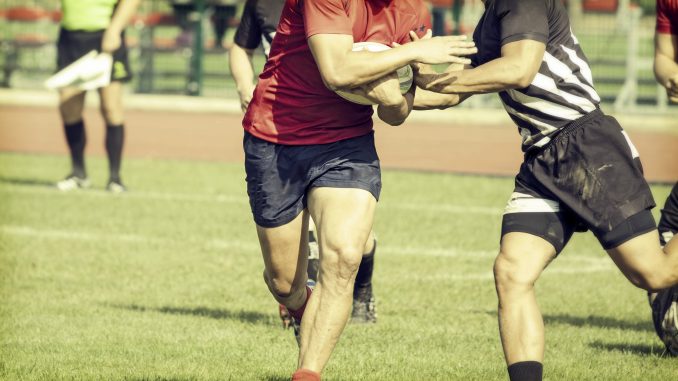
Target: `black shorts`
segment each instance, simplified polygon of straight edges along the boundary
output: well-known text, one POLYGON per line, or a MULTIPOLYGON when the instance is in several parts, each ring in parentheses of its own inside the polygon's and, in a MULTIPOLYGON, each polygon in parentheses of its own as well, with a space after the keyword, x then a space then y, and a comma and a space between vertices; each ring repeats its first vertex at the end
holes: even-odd
MULTIPOLYGON (((104 31, 71 31, 64 28, 60 28, 59 37, 57 43, 57 70, 61 70, 77 60, 92 50, 101 51, 101 47, 104 31)), ((128 53, 123 32, 121 39, 121 47, 112 53, 113 65, 111 73, 111 81, 128 82, 132 77, 128 59, 128 53)))
POLYGON ((661 211, 661 217, 658 225, 658 229, 660 234, 660 241, 663 246, 675 235, 678 234, 678 181, 674 186, 661 211))
POLYGON ((294 146, 277 144, 265 141, 245 132, 243 143, 245 155, 245 163, 247 190, 254 219, 259 226, 268 228, 281 226, 288 223, 298 216, 307 207, 307 192, 314 187, 355 188, 369 191, 378 201, 381 189, 381 176, 379 159, 376 152, 373 133, 328 144, 294 146))
POLYGON ((613 248, 639 235, 655 229, 656 225, 649 210, 655 205, 651 191, 644 177, 637 151, 624 131, 615 119, 596 110, 566 126, 543 148, 528 152, 515 180, 515 189, 507 205, 502 226, 502 235, 511 232, 525 232, 537 235, 552 243, 559 253, 574 232, 592 230, 605 249, 613 248))

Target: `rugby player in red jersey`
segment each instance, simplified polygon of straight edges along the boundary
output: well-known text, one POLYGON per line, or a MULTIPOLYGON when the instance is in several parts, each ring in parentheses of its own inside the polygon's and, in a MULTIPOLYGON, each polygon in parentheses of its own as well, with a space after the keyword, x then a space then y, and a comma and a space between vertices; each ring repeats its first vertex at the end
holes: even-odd
POLYGON ((400 93, 398 80, 394 73, 397 68, 416 62, 437 63, 469 62, 459 56, 475 53, 474 45, 459 37, 438 37, 406 44, 410 30, 422 36, 429 29, 430 15, 422 0, 286 0, 268 59, 243 120, 246 179, 249 198, 265 264, 264 279, 275 299, 287 307, 294 319, 301 321, 299 364, 292 380, 318 380, 347 321, 351 307, 353 283, 373 221, 374 212, 381 187, 379 160, 374 145, 371 107, 350 103, 336 95, 335 90, 346 89, 363 93, 377 103, 378 117, 392 125, 402 124, 412 109, 414 88, 404 95, 400 93), (320 251, 320 266, 317 284, 313 292, 306 287, 308 214, 316 221, 320 251), (352 51, 353 42, 372 41, 390 45, 395 42, 405 44, 385 52, 352 51))

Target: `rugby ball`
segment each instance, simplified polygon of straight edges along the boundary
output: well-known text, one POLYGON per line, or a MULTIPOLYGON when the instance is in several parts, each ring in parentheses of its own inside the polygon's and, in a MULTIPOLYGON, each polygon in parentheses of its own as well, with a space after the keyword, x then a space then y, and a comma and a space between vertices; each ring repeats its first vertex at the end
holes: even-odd
MULTIPOLYGON (((404 94, 411 88, 413 81, 413 72, 410 65, 406 65, 396 70, 399 80, 401 93, 404 94)), ((378 52, 390 49, 387 45, 376 42, 366 41, 368 42, 359 42, 353 44, 353 51, 361 51, 366 50, 372 52, 378 52)), ((339 90, 335 92, 343 98, 351 102, 363 105, 372 105, 375 103, 359 94, 355 94, 348 91, 339 90)))

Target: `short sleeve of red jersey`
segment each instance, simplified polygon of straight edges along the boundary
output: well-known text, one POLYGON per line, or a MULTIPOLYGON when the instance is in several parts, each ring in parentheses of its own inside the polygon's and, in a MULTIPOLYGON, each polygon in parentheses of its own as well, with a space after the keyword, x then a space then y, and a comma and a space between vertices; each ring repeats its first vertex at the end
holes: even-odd
POLYGON ((678 1, 674 4, 669 4, 669 0, 657 0, 656 21, 656 31, 661 34, 669 34, 678 35, 678 1))
MULTIPOLYGON (((416 20, 414 25, 411 30, 415 32, 420 38, 424 36, 427 30, 432 29, 431 22, 432 18, 427 5, 422 1, 418 1, 418 8, 415 14, 416 20)), ((405 44, 412 41, 409 37, 409 33, 396 42, 400 44, 405 44)))
POLYGON ((352 24, 348 16, 344 6, 344 0, 303 0, 303 14, 306 37, 308 38, 316 34, 342 34, 353 35, 352 24))
POLYGON ((415 31, 417 35, 421 38, 426 34, 427 30, 432 29, 432 22, 431 24, 432 17, 429 10, 428 6, 422 1, 420 4, 420 8, 418 12, 418 19, 417 28, 415 31))

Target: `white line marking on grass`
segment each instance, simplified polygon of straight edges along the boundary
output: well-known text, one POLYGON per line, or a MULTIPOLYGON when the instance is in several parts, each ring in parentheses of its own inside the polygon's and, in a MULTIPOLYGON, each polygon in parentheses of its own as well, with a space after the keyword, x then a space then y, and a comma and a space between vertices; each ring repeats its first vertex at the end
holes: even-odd
MULTIPOLYGON (((197 240, 180 240, 134 234, 116 234, 65 230, 47 229, 38 229, 26 226, 6 225, 0 225, 0 232, 8 235, 30 237, 37 237, 47 239, 55 239, 79 241, 107 241, 131 243, 140 243, 175 244, 179 242, 193 243, 197 243, 197 240)), ((213 240, 201 241, 202 243, 217 249, 235 249, 258 250, 259 246, 254 243, 250 243, 240 240, 213 240)))
MULTIPOLYGON (((172 245, 179 242, 194 243, 200 243, 214 249, 237 249, 251 251, 259 251, 259 245, 254 242, 239 240, 224 240, 220 239, 206 240, 179 240, 136 234, 118 234, 50 229, 43 229, 26 226, 8 225, 0 225, 0 233, 8 235, 49 239, 81 241, 107 241, 131 243, 152 243, 172 245)), ((381 246, 380 251, 393 255, 417 257, 431 257, 485 259, 494 258, 496 251, 485 250, 477 251, 454 247, 446 249, 419 247, 397 247, 381 246)), ((598 272, 606 272, 616 270, 607 257, 595 256, 591 253, 584 253, 588 256, 580 255, 573 255, 568 258, 560 259, 567 261, 561 265, 555 264, 545 271, 546 276, 557 274, 582 274, 598 272)), ((465 274, 449 274, 429 276, 417 276, 417 279, 434 280, 483 280, 494 279, 491 270, 486 272, 465 274)))
MULTIPOLYGON (((140 191, 131 191, 121 195, 116 195, 114 197, 149 200, 174 201, 217 203, 248 205, 247 195, 237 195, 186 193, 154 192, 140 191)), ((439 203, 405 203, 385 202, 378 205, 378 209, 391 209, 420 212, 433 213, 466 214, 488 215, 499 216, 503 214, 503 209, 493 207, 439 203)), ((65 193, 49 187, 31 187, 11 185, 0 187, 0 192, 19 194, 46 194, 64 196, 109 198, 114 196, 103 190, 79 190, 65 193)))
POLYGON ((117 195, 112 195, 109 191, 92 189, 90 190, 78 190, 70 192, 62 192, 49 187, 2 186, 0 191, 7 191, 8 193, 25 194, 46 194, 62 196, 90 197, 105 198, 117 197, 122 198, 142 199, 168 201, 187 201, 217 203, 223 203, 248 204, 247 195, 242 196, 226 195, 215 195, 191 193, 145 192, 147 191, 132 191, 117 195))
MULTIPOLYGON (((569 267, 547 268, 541 277, 548 277, 556 275, 562 275, 585 274, 607 272, 612 272, 616 270, 615 266, 610 264, 606 265, 595 265, 587 267, 569 267)), ((486 271, 486 272, 466 274, 445 274, 430 276, 416 276, 416 279, 423 279, 429 281, 457 281, 480 280, 493 280, 494 278, 492 271, 486 271)))
POLYGON ((497 250, 470 250, 457 247, 441 248, 411 247, 404 247, 382 246, 380 243, 379 250, 393 255, 406 256, 422 256, 437 257, 454 258, 458 257, 469 258, 492 258, 497 255, 497 250))
POLYGON ((381 203, 377 208, 389 208, 412 211, 418 211, 435 212, 455 214, 470 214, 493 215, 499 216, 503 214, 503 208, 488 207, 482 206, 476 206, 458 205, 442 203, 381 203))

